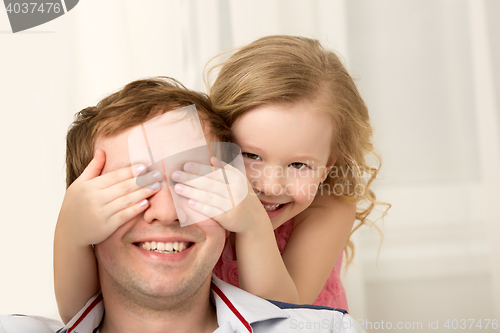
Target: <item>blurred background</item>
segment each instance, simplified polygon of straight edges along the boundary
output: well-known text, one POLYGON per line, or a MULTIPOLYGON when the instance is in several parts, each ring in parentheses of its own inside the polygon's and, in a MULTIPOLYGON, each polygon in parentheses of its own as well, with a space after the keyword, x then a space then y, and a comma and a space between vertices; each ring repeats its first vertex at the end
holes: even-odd
POLYGON ((5 11, 0 7, 0 47, 1 173, 5 177, 0 195, 0 314, 21 313, 59 318, 53 292, 52 253, 53 233, 65 190, 64 179, 65 134, 76 112, 138 78, 161 75, 174 77, 192 89, 205 91, 202 76, 205 64, 218 53, 244 45, 262 36, 273 34, 291 34, 317 38, 327 47, 341 54, 368 104, 375 129, 375 142, 383 158, 383 167, 375 186, 378 199, 392 203, 389 215, 376 222, 385 236, 382 244, 376 229, 363 228, 355 233, 356 257, 344 276, 352 317, 365 321, 367 331, 381 331, 380 321, 405 324, 403 331, 430 332, 429 323, 439 322, 440 332, 448 319, 451 330, 463 320, 475 319, 474 326, 464 329, 471 332, 499 332, 490 325, 486 330, 486 319, 500 320, 500 98, 500 0, 256 0, 252 1, 220 0, 190 0, 108 1, 82 0, 75 8, 60 18, 29 30, 13 34, 5 11), (482 328, 475 327, 479 319, 483 319, 482 328))

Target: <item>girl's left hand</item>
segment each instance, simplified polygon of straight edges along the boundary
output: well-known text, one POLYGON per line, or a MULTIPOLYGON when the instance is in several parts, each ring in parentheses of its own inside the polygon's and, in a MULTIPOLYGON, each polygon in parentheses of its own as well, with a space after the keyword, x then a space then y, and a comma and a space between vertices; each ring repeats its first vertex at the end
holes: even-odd
POLYGON ((218 172, 214 172, 213 166, 191 162, 185 163, 183 167, 184 171, 177 170, 172 173, 172 179, 177 183, 174 188, 175 192, 179 195, 189 199, 189 207, 215 220, 228 231, 239 233, 243 233, 251 231, 252 226, 256 226, 256 223, 271 223, 268 215, 244 174, 237 169, 227 164, 222 170, 219 166, 220 162, 213 157, 213 162, 218 172), (221 172, 224 171, 226 178, 221 172))

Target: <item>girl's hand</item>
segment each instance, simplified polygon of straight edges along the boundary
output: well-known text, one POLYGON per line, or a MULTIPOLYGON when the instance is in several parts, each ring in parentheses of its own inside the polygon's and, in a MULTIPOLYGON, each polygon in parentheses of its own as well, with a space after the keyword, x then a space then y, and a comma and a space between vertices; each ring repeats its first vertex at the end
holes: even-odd
POLYGON ((69 187, 66 192, 58 219, 57 228, 64 233, 65 237, 69 237, 76 246, 86 246, 99 243, 103 241, 122 225, 146 209, 149 203, 146 199, 156 193, 161 187, 160 182, 164 176, 159 172, 151 172, 135 178, 133 172, 134 167, 139 174, 145 170, 145 166, 137 165, 120 169, 101 175, 105 162, 105 152, 97 149, 95 156, 81 175, 69 187))
POLYGON ((179 195, 184 197, 190 199, 188 203, 191 208, 215 220, 228 231, 239 233, 246 233, 259 223, 271 223, 268 215, 244 174, 230 165, 225 165, 222 171, 220 168, 221 163, 212 157, 213 165, 220 171, 214 172, 213 166, 192 162, 184 163, 183 171, 177 170, 172 173, 172 179, 178 183, 174 187, 175 192, 179 195), (225 178, 222 172, 223 170, 225 174, 225 178))

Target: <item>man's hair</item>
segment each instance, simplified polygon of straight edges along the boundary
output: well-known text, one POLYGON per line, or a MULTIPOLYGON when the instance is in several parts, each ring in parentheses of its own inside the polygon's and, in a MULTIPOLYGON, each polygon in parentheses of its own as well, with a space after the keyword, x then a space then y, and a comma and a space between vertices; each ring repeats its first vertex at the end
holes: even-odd
POLYGON ((66 140, 67 144, 66 151, 66 186, 69 187, 82 173, 94 156, 94 147, 96 139, 115 136, 156 116, 178 108, 194 104, 197 108, 201 124, 208 124, 210 134, 214 136, 220 141, 227 142, 231 141, 231 133, 230 129, 218 114, 212 111, 212 106, 208 97, 204 94, 190 90, 174 79, 166 77, 156 77, 134 81, 128 84, 123 89, 104 98, 95 106, 86 108, 77 113, 68 131, 66 140))

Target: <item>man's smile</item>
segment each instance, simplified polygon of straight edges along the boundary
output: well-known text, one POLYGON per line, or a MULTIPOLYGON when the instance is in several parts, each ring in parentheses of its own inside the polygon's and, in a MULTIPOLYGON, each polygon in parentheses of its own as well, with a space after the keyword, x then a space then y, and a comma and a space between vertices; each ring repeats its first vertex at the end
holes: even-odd
POLYGON ((196 244, 204 239, 201 235, 198 236, 194 234, 185 235, 181 235, 177 231, 175 236, 173 232, 168 237, 167 235, 161 236, 152 234, 136 237, 131 243, 142 253, 153 259, 157 259, 171 261, 178 261, 184 259, 196 246, 196 244))
POLYGON ((177 253, 182 252, 194 244, 195 243, 182 241, 166 242, 147 241, 134 244, 146 250, 155 252, 164 253, 177 253))

